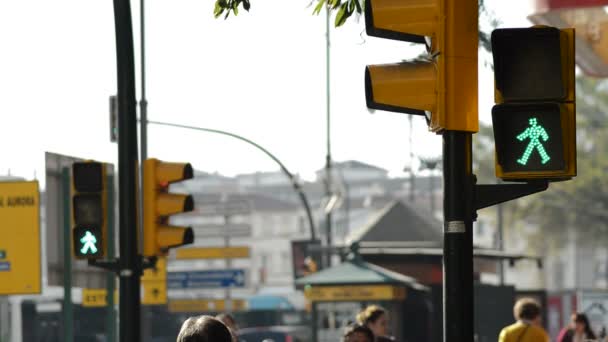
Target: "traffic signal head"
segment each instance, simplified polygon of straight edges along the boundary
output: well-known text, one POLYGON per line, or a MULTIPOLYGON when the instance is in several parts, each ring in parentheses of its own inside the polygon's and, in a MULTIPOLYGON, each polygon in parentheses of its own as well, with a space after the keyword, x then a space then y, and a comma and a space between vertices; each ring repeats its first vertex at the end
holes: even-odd
POLYGON ((575 100, 574 81, 574 33, 572 29, 561 30, 551 27, 533 27, 533 28, 499 29, 492 33, 492 44, 495 72, 495 98, 497 103, 492 112, 496 151, 496 175, 504 180, 531 180, 535 179, 562 180, 574 177, 576 173, 575 100))
POLYGON ((414 1, 392 0, 365 0, 366 33, 371 36, 425 44, 430 54, 425 58, 415 61, 384 65, 370 65, 366 67, 365 76, 366 104, 370 108, 419 115, 425 115, 432 131, 451 130, 473 132, 478 131, 477 94, 478 14, 477 2, 469 0, 418 0, 414 1))
POLYGON ((194 239, 191 227, 178 227, 169 225, 168 220, 170 215, 192 211, 194 207, 192 195, 168 193, 169 184, 193 178, 193 169, 189 163, 167 163, 154 159, 146 159, 144 163, 143 201, 144 205, 143 219, 144 223, 144 256, 165 256, 170 248, 192 243, 194 239))
POLYGON ((75 162, 72 167, 72 204, 71 206, 73 227, 72 232, 72 249, 75 257, 81 259, 90 259, 105 257, 106 245, 107 223, 106 214, 106 203, 107 197, 105 164, 97 162, 75 162))

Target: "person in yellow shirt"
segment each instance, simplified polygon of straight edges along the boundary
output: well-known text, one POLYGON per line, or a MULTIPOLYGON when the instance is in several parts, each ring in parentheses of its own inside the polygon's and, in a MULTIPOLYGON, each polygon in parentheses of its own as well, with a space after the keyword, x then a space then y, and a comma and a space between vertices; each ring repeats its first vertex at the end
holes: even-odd
POLYGON ((549 342, 549 337, 541 325, 541 307, 533 298, 522 298, 517 301, 514 306, 514 316, 517 322, 502 329, 499 336, 499 342, 549 342))

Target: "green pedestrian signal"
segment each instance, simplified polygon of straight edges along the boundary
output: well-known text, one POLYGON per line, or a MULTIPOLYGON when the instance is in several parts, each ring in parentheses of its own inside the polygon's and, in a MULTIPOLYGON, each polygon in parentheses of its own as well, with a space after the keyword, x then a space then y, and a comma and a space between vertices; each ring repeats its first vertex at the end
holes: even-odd
POLYGON ((492 110, 492 116, 496 153, 495 165, 497 177, 507 181, 530 181, 537 180, 558 181, 570 179, 576 175, 576 111, 574 79, 575 59, 575 34, 573 29, 558 29, 554 27, 540 26, 529 28, 517 28, 497 29, 492 32, 491 40, 494 65, 495 99, 496 104, 492 110))
POLYGON ((551 103, 543 103, 541 104, 503 104, 494 107, 492 113, 497 161, 504 172, 540 172, 544 173, 563 170, 565 166, 563 133, 562 128, 562 113, 559 105, 551 103))
POLYGON ((526 165, 534 149, 536 149, 542 158, 541 163, 545 164, 551 159, 544 148, 540 140, 541 139, 546 142, 550 138, 543 126, 538 125, 537 118, 533 117, 529 119, 530 126, 523 132, 515 138, 520 141, 530 140, 523 155, 516 161, 522 165, 526 165))
POLYGON ((85 255, 90 254, 94 255, 93 254, 97 253, 98 250, 96 246, 97 240, 93 234, 89 231, 87 230, 84 235, 80 240, 80 241, 83 245, 83 246, 80 250, 81 254, 85 255))
POLYGON ((98 258, 103 256, 103 238, 101 229, 95 226, 82 226, 74 228, 73 232, 74 249, 74 255, 78 258, 98 258))
POLYGON ((72 201, 71 205, 72 231, 72 249, 74 256, 78 259, 96 259, 105 257, 107 225, 107 195, 106 172, 107 164, 96 162, 75 162, 72 167, 72 201))

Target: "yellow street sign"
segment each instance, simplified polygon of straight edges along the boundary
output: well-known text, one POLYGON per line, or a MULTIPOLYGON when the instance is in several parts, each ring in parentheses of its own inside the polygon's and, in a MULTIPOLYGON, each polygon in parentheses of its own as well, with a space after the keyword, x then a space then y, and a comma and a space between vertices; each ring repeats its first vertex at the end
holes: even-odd
POLYGON ((167 303, 167 294, 166 279, 158 281, 141 281, 141 303, 144 305, 161 305, 167 303))
POLYGON ((167 275, 166 270, 166 257, 158 257, 155 268, 151 268, 145 269, 141 278, 142 282, 147 281, 155 281, 166 280, 167 275))
POLYGON ((234 246, 232 247, 217 247, 195 248, 182 248, 176 250, 176 259, 225 259, 248 258, 250 257, 250 248, 247 246, 234 246))
MULTIPOLYGON (((82 307, 103 307, 107 306, 107 289, 98 289, 82 288, 82 307)), ((118 292, 116 289, 114 292, 114 303, 118 303, 118 292)))
POLYGON ((403 300, 406 296, 406 290, 404 287, 388 285, 374 285, 370 286, 366 285, 355 285, 351 286, 310 286, 305 289, 305 295, 308 300, 313 301, 353 301, 376 300, 403 300))
POLYGON ((158 257, 155 268, 151 268, 144 270, 141 280, 141 303, 145 305, 161 305, 167 303, 167 291, 166 280, 167 276, 166 265, 166 257, 158 257))
MULTIPOLYGON (((218 312, 225 311, 226 308, 225 301, 221 299, 183 299, 181 300, 170 300, 168 303, 169 312, 218 312)), ((232 299, 231 304, 232 306, 231 311, 241 311, 246 310, 246 301, 242 299, 232 299)))
MULTIPOLYGON (((167 297, 166 280, 160 281, 141 281, 141 303, 144 305, 161 305, 167 303, 167 297)), ((107 306, 107 299, 106 295, 107 293, 106 289, 92 289, 84 288, 82 291, 82 307, 102 307, 107 306)), ((118 292, 117 289, 114 293, 114 303, 118 303, 118 292)))
POLYGON ((41 292, 41 272, 39 213, 40 207, 38 181, 27 182, 0 182, 0 295, 27 294, 37 294, 41 292))

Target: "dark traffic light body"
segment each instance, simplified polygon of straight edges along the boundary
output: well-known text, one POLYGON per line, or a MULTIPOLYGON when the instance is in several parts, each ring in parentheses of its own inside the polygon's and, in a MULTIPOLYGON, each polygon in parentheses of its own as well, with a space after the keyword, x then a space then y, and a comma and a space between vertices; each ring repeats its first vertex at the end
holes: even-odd
POLYGON ((72 221, 72 247, 73 255, 78 259, 91 259, 104 258, 106 251, 107 225, 106 206, 107 201, 106 166, 104 163, 89 161, 91 162, 75 162, 72 167, 72 201, 71 205, 72 221))
POLYGON ((499 29, 492 32, 492 45, 495 69, 496 103, 492 112, 496 151, 496 176, 505 180, 523 181, 536 179, 557 180, 565 180, 576 176, 576 138, 574 68, 574 30, 549 27, 533 27, 531 28, 499 29))
POLYGON ((153 256, 165 256, 170 248, 192 243, 194 239, 191 227, 185 227, 169 226, 168 221, 170 215, 192 211, 194 207, 192 195, 168 193, 169 184, 193 178, 193 170, 190 164, 184 163, 168 163, 152 158, 144 161, 143 170, 143 198, 144 248, 143 255, 148 257, 153 256))

